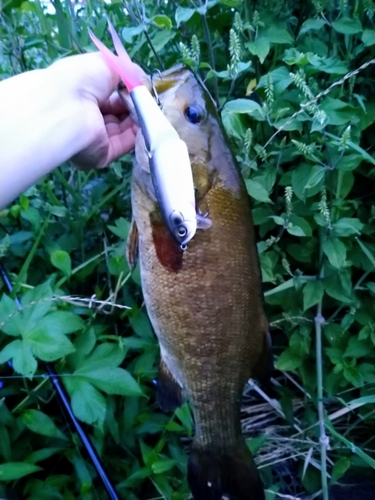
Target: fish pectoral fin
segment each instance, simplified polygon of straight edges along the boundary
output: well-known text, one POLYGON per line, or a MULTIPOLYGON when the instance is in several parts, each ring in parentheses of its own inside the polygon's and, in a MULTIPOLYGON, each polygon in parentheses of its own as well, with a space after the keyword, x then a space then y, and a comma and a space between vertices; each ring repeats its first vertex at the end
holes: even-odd
POLYGON ((126 250, 126 255, 129 266, 132 271, 135 267, 138 260, 138 229, 135 221, 133 217, 131 224, 130 230, 128 236, 126 250))
POLYGON ((212 223, 211 219, 209 219, 207 215, 203 215, 198 213, 196 214, 197 228, 198 229, 204 229, 202 230, 209 229, 212 225, 212 223))
POLYGON ((252 376, 260 382, 264 384, 268 383, 274 370, 271 337, 268 328, 265 328, 263 336, 263 343, 262 350, 257 362, 252 371, 252 376))
POLYGON ((159 370, 157 386, 157 402, 162 411, 173 411, 184 403, 185 399, 183 392, 183 389, 174 377, 166 365, 162 358, 159 366, 159 370))

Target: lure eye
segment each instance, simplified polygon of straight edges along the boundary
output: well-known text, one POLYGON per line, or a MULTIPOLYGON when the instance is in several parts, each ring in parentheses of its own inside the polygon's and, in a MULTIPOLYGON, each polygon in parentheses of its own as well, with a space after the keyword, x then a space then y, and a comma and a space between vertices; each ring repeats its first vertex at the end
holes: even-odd
POLYGON ((191 105, 190 105, 185 109, 184 114, 188 121, 193 124, 196 124, 201 122, 205 116, 204 111, 199 105, 193 104, 191 105))
POLYGON ((187 230, 184 226, 180 225, 182 226, 179 226, 177 230, 177 234, 180 238, 184 238, 187 234, 187 230))

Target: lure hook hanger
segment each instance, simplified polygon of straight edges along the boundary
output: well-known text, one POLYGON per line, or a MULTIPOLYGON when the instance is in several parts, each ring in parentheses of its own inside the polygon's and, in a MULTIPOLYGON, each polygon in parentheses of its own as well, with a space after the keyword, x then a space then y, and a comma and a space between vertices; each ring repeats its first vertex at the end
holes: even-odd
MULTIPOLYGON (((156 87, 155 88, 154 76, 152 73, 149 77, 149 80, 151 85, 151 89, 155 99, 157 103, 161 110, 163 109, 162 104, 159 97, 156 87)), ((156 72, 158 73, 161 80, 163 79, 160 70, 157 69, 156 72)))

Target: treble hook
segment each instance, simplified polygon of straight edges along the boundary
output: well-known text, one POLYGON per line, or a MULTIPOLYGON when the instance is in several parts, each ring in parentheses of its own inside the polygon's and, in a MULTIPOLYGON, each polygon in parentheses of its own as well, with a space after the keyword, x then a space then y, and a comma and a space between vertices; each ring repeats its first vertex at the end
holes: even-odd
MULTIPOLYGON (((162 109, 162 105, 157 91, 155 85, 154 80, 154 76, 152 73, 149 78, 151 84, 151 88, 155 99, 159 107, 162 109)), ((157 71, 161 80, 162 80, 162 75, 159 69, 155 70, 157 71)))

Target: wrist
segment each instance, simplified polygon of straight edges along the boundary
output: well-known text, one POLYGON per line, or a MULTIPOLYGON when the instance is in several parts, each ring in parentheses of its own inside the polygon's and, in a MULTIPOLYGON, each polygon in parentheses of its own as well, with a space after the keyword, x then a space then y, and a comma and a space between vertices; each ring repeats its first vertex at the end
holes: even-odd
POLYGON ((61 83, 57 85, 54 74, 47 69, 43 69, 22 74, 4 81, 0 83, 0 107, 1 111, 0 130, 0 208, 9 203, 21 193, 57 166, 76 154, 81 148, 85 146, 82 132, 86 119, 83 112, 83 105, 78 105, 69 89, 62 89, 61 83))

